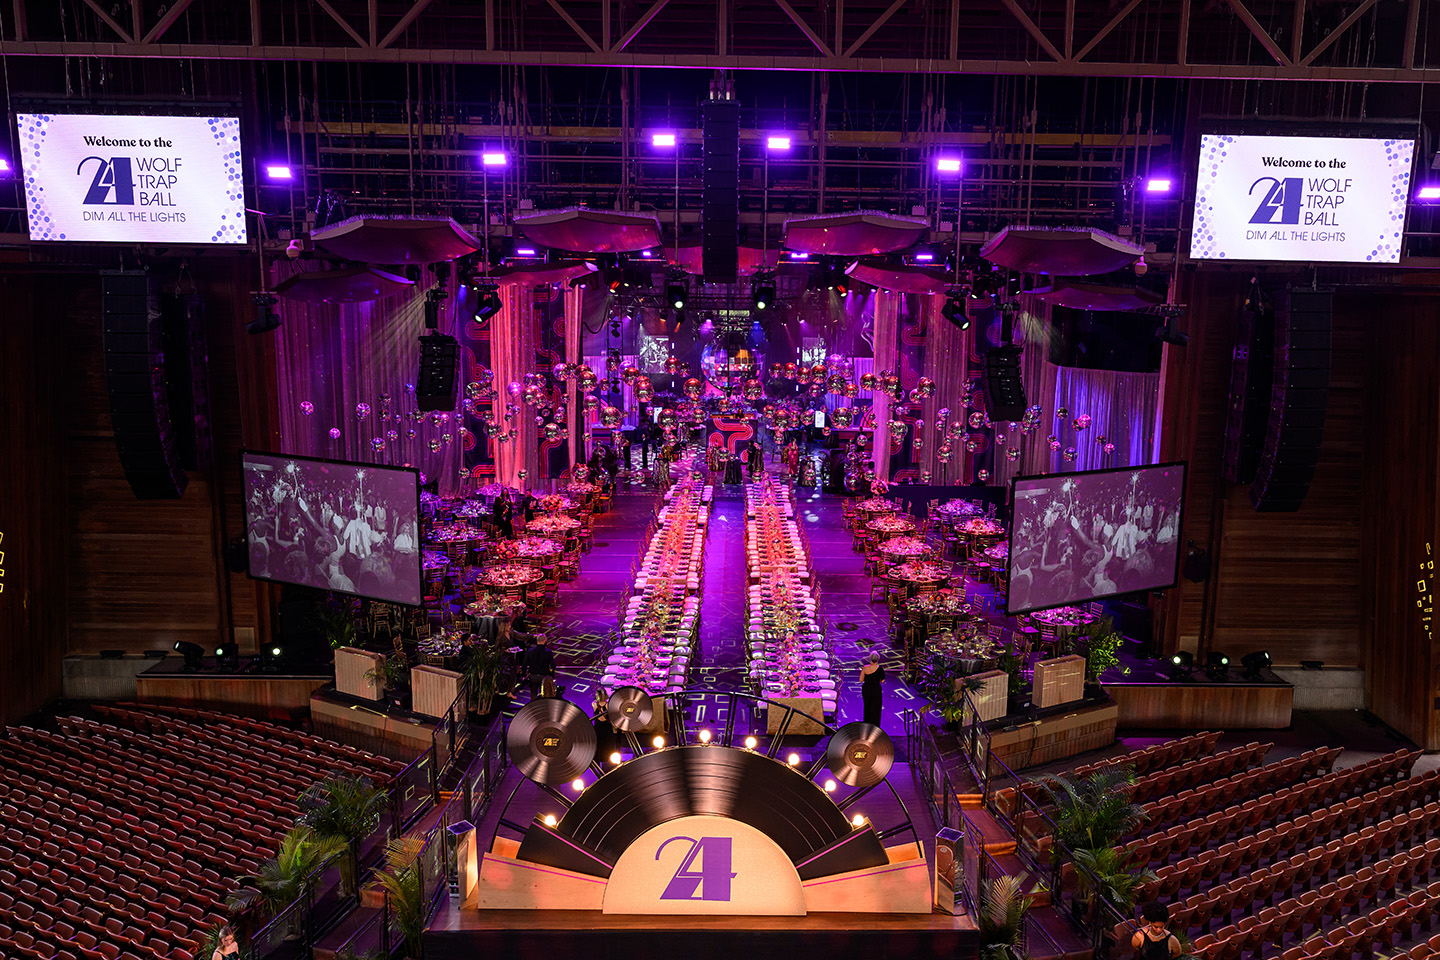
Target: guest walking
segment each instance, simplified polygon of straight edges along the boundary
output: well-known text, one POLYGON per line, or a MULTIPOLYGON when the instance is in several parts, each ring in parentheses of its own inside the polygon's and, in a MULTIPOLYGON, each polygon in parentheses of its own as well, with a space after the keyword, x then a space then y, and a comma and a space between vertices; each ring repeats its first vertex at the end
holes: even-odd
POLYGON ((861 670, 861 688, 863 708, 863 721, 874 726, 881 726, 883 699, 883 684, 886 675, 878 653, 871 652, 868 663, 863 664, 861 670))
POLYGON ((548 636, 541 634, 536 636, 534 645, 525 651, 523 662, 527 672, 527 680, 533 699, 538 697, 547 679, 553 684, 556 666, 555 657, 548 647, 548 636))
POLYGON ((752 442, 748 454, 748 463, 751 480, 756 479, 760 474, 764 472, 764 459, 762 446, 758 440, 752 442))
POLYGON ((1139 960, 1169 960, 1182 954, 1182 947, 1177 937, 1170 931, 1168 910, 1160 903, 1152 901, 1142 905, 1142 916, 1146 924, 1132 936, 1132 946, 1139 960))

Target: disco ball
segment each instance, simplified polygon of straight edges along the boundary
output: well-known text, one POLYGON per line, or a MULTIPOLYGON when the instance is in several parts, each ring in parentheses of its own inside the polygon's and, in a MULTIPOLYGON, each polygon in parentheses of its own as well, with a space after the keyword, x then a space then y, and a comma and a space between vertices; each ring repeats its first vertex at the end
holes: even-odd
POLYGON ((299 406, 303 415, 310 416, 314 413, 315 408, 313 402, 306 400, 300 402, 299 406))
POLYGON ((332 427, 329 431, 329 435, 332 440, 340 439, 341 434, 341 430, 337 427, 332 427))

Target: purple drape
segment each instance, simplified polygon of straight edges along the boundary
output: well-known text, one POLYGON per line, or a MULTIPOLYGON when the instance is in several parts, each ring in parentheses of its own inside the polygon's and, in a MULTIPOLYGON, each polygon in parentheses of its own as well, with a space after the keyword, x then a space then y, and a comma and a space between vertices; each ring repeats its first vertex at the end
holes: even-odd
POLYGON ((1159 394, 1159 373, 1127 373, 1053 366, 1055 386, 1053 410, 1065 409, 1069 416, 1065 424, 1056 423, 1055 434, 1062 444, 1062 452, 1051 455, 1049 473, 1140 465, 1153 462, 1159 394), (1082 414, 1091 417, 1091 426, 1076 432, 1073 421, 1082 414), (1074 462, 1064 460, 1063 449, 1072 445, 1078 453, 1074 462), (1101 438, 1115 446, 1113 453, 1105 454, 1101 438))

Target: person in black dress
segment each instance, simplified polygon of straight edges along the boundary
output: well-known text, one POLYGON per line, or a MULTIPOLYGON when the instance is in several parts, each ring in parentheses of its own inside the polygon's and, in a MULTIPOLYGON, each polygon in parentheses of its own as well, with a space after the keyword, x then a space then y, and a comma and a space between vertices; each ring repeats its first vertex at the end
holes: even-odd
POLYGON ((502 495, 496 497, 492 510, 491 519, 500 535, 507 539, 513 538, 514 532, 512 518, 513 510, 506 496, 502 495))
POLYGON ((235 930, 227 924, 220 929, 217 939, 217 946, 212 955, 211 960, 239 960, 241 955, 236 936, 235 930))
POLYGON ((1169 929, 1169 911, 1160 903, 1152 901, 1142 905, 1142 914, 1145 924, 1132 938, 1132 946, 1139 960, 1171 960, 1183 951, 1178 939, 1169 929))
POLYGON ((878 653, 871 653, 868 662, 861 666, 861 675, 863 714, 863 721, 868 724, 881 726, 883 691, 882 685, 885 679, 885 672, 878 653))

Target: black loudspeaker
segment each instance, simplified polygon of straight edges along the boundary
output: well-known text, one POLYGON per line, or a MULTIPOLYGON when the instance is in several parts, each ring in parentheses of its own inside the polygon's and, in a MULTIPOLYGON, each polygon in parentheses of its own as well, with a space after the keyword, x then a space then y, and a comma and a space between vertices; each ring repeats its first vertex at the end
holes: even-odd
POLYGON ((430 334, 419 338, 421 345, 420 367, 416 385, 417 404, 420 411, 453 411, 456 399, 456 377, 459 350, 458 343, 454 337, 441 334, 430 334))
POLYGON ((131 271, 103 271, 101 275, 103 344, 106 382, 115 440, 127 481, 138 499, 180 499, 188 483, 174 429, 167 387, 161 316, 147 273, 131 271))
POLYGON ((987 408, 992 422, 1018 421, 1024 418, 1026 407, 1026 398, 1021 375, 1021 348, 1011 346, 992 349, 985 356, 986 375, 985 379, 987 408))
POLYGON ((704 280, 714 282, 733 282, 737 277, 739 236, 738 221, 739 103, 732 99, 711 99, 702 105, 703 145, 702 242, 702 265, 704 280))
POLYGON ((1277 315, 1273 380, 1270 410, 1262 456, 1249 498, 1259 512, 1292 512, 1298 510, 1305 497, 1317 463, 1324 430, 1330 373, 1331 345, 1332 289, 1297 288, 1289 291, 1285 308, 1277 315))
POLYGON ((209 470, 212 454, 210 414, 208 399, 208 360, 201 302, 198 298, 181 294, 165 294, 159 298, 165 373, 172 423, 182 464, 186 470, 209 470))
POLYGON ((1252 483, 1256 477, 1267 427, 1274 370, 1275 319, 1273 306, 1253 296, 1248 305, 1239 312, 1231 370, 1227 416, 1221 463, 1222 478, 1231 483, 1252 483))

